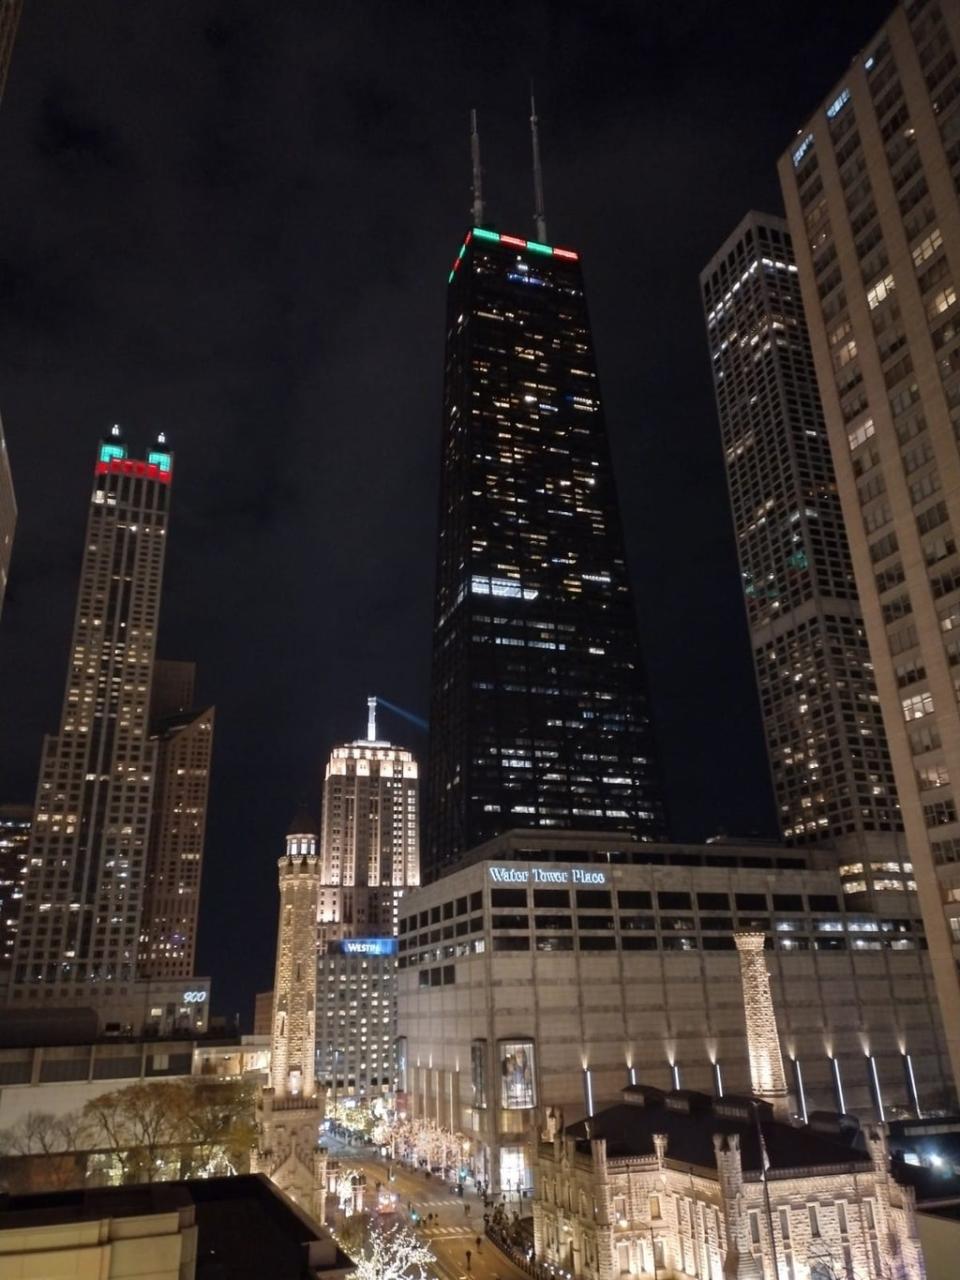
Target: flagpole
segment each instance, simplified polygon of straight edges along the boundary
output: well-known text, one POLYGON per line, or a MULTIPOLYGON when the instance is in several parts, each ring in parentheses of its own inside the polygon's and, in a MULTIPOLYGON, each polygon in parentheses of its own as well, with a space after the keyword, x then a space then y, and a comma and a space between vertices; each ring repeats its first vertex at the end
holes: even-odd
POLYGON ((759 1144, 761 1172, 771 1249, 771 1258, 773 1266, 774 1280, 781 1280, 774 1232, 774 1228, 767 1176, 767 1170, 769 1166, 769 1160, 760 1122, 757 1102, 753 1101, 751 1106, 759 1144))

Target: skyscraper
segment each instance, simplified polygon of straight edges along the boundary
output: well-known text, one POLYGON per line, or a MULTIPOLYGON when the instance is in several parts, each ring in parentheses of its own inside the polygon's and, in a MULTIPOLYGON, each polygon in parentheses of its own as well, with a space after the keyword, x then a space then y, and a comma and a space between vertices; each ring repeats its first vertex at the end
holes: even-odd
POLYGON ((150 723, 151 740, 157 743, 157 763, 146 867, 144 903, 141 928, 140 974, 150 978, 187 977, 194 973, 199 903, 215 715, 214 707, 194 707, 194 663, 160 661, 155 664, 150 723))
POLYGON ((789 232, 781 218, 750 212, 701 273, 701 287, 736 540, 773 785, 782 833, 787 842, 828 845, 836 849, 845 891, 854 906, 880 892, 887 909, 902 913, 913 881, 905 847, 890 758, 845 533, 789 232))
POLYGON ((913 0, 893 10, 885 26, 851 64, 780 160, 780 174, 851 553, 955 1077, 960 1083, 960 822, 956 797, 960 778, 960 639, 960 563, 955 530, 960 530, 960 329, 957 282, 960 277, 960 8, 932 0, 913 0))
POLYGON ((333 748, 324 779, 319 900, 319 935, 316 1043, 318 1078, 334 1092, 364 1094, 390 1091, 394 1082, 394 1044, 396 1036, 396 941, 399 901, 404 892, 420 882, 419 848, 418 765, 411 752, 377 737, 375 698, 369 698, 368 737, 333 748))
POLYGON ((397 900, 406 889, 420 883, 419 830, 419 769, 411 752, 376 737, 375 699, 370 699, 368 738, 334 747, 327 764, 324 781, 321 845, 320 936, 321 948, 331 941, 364 935, 393 937, 397 928, 397 900))
POLYGON ((149 737, 148 718, 172 473, 172 455, 161 434, 144 461, 130 459, 117 427, 99 447, 91 496, 79 590, 59 732, 45 739, 40 767, 21 924, 17 939, 11 999, 75 1004, 107 999, 137 974, 145 866, 157 746, 149 737))
POLYGON ((466 850, 512 827, 549 827, 630 832, 642 839, 662 837, 665 826, 641 656, 579 254, 475 225, 466 235, 449 277, 425 866, 431 878, 466 850))
POLYGON ((0 804, 0 970, 8 977, 13 957, 16 937, 19 928, 23 889, 26 876, 28 852, 32 819, 32 811, 29 805, 15 804, 0 804))
POLYGON ((1 420, 0 422, 0 616, 2 611, 9 571, 17 514, 17 508, 9 459, 1 420))

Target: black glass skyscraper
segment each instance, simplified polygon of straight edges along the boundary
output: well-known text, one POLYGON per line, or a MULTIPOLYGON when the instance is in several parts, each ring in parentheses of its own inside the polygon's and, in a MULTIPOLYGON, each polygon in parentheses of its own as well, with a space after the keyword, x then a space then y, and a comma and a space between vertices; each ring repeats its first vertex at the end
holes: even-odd
POLYGON ((475 227, 468 233, 449 276, 439 541, 434 638, 425 872, 434 875, 464 851, 512 827, 548 827, 629 832, 645 839, 662 838, 665 825, 630 584, 578 253, 475 227))

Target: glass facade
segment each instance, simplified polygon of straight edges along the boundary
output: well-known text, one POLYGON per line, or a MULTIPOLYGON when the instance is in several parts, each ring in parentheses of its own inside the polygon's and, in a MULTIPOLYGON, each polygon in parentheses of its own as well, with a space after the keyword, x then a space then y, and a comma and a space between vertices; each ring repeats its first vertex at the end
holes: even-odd
POLYGON ((449 280, 439 536, 433 659, 426 872, 433 875, 467 849, 511 827, 550 827, 617 831, 649 839, 662 837, 665 825, 635 618, 580 265, 576 255, 481 231, 469 234, 449 280))

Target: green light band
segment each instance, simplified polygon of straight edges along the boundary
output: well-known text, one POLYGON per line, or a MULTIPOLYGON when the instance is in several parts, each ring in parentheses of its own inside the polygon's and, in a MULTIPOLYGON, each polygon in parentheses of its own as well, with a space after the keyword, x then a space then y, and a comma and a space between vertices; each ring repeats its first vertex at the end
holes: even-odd
POLYGON ((499 241, 500 237, 499 233, 488 230, 484 228, 473 228, 473 235, 475 238, 484 239, 492 241, 499 241))
POLYGON ((108 463, 115 460, 123 460, 126 456, 126 450, 124 446, 107 443, 100 445, 99 462, 108 463))
POLYGON ((169 471, 171 468, 171 456, 167 453, 155 451, 148 452, 147 461, 148 465, 156 466, 162 471, 169 471))

